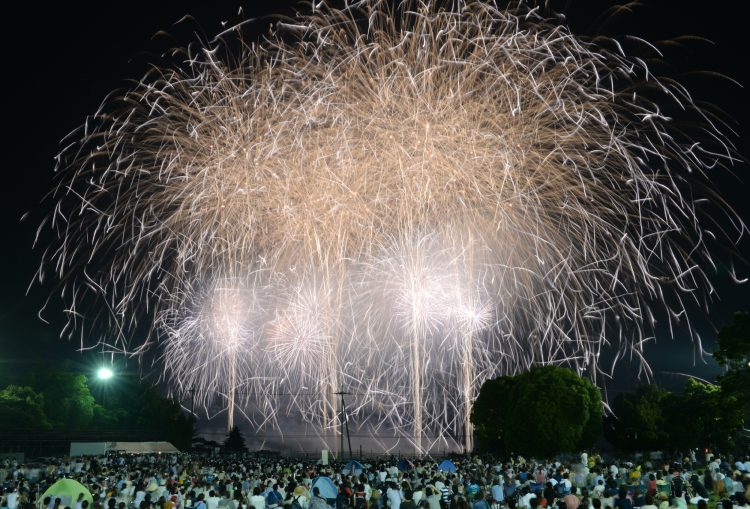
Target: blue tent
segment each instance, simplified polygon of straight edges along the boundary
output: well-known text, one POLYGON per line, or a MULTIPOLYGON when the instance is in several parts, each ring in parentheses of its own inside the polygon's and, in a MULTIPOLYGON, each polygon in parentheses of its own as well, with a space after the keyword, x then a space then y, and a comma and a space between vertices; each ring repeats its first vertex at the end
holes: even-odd
POLYGON ((407 471, 412 469, 413 465, 409 460, 405 459, 401 459, 397 464, 397 468, 401 471, 407 471))
POLYGON ((445 459, 438 466, 439 470, 444 472, 455 473, 457 472, 457 468, 453 462, 451 460, 445 459))
POLYGON ((311 489, 311 493, 313 488, 317 487, 319 490, 319 496, 326 499, 330 504, 334 503, 338 493, 338 489, 330 478, 326 476, 319 476, 312 480, 311 489))
POLYGON ((353 475, 357 476, 361 475, 365 468, 361 463, 355 460, 351 459, 345 465, 342 470, 343 475, 353 475))

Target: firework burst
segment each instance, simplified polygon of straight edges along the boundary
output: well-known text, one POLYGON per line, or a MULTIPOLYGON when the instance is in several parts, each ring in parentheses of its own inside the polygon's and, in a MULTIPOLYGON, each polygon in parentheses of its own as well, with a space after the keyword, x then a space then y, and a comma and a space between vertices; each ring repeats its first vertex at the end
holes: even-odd
MULTIPOLYGON (((273 390, 314 391, 318 398, 297 398, 285 409, 328 428, 337 420, 336 390, 360 393, 354 413, 375 413, 409 437, 421 453, 423 435, 459 431, 470 441, 469 409, 477 387, 488 377, 518 372, 536 363, 565 363, 595 379, 608 370, 599 360, 603 349, 639 358, 648 376, 643 347, 652 335, 654 307, 668 308, 668 320, 685 319, 687 300, 700 304, 713 288, 701 265, 712 261, 697 188, 689 185, 687 174, 704 183, 707 171, 733 162, 733 148, 712 116, 697 107, 683 85, 653 75, 642 59, 628 57, 619 44, 602 38, 589 43, 523 5, 507 11, 491 3, 457 2, 450 8, 416 0, 394 7, 376 0, 358 2, 341 10, 319 3, 311 13, 282 23, 260 44, 242 44, 241 25, 183 51, 184 63, 155 69, 122 97, 108 100, 60 157, 61 182, 50 224, 58 238, 41 264, 65 282, 71 315, 116 325, 122 350, 139 351, 128 339, 144 302, 152 303, 148 317, 155 337, 164 343, 167 375, 178 387, 198 386, 208 406, 211 393, 228 393, 259 379, 258 392, 264 421, 281 407, 273 402, 273 390), (88 296, 109 303, 105 317, 84 316, 79 307, 88 296), (214 307, 215 274, 230 274, 219 281, 242 281, 214 307), (678 124, 664 112, 678 107, 697 129, 678 124), (217 379, 203 367, 219 358, 217 379), (233 293, 252 294, 251 304, 233 293)), ((745 228, 724 205, 720 205, 741 234, 745 228)))

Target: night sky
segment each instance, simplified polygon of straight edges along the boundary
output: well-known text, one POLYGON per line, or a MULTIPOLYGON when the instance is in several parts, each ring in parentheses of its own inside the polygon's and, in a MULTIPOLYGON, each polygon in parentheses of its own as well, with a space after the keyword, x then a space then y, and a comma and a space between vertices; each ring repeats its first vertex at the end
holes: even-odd
MULTIPOLYGON (((196 23, 174 26, 186 13, 194 16, 208 35, 221 31, 221 21, 238 22, 237 5, 228 1, 217 7, 206 2, 194 7, 185 2, 129 2, 103 2, 91 7, 61 1, 45 8, 38 2, 17 3, 13 12, 3 13, 3 118, 4 130, 2 205, 3 247, 0 251, 2 272, 0 294, 0 378, 36 362, 69 359, 86 365, 91 357, 76 353, 77 343, 59 340, 59 310, 52 305, 45 315, 52 323, 47 325, 36 316, 51 288, 35 286, 26 294, 41 256, 41 249, 31 250, 37 224, 50 212, 50 204, 42 198, 52 188, 54 161, 61 139, 97 109, 103 98, 114 89, 129 87, 128 80, 140 78, 162 50, 170 46, 163 37, 155 41, 152 36, 161 29, 173 35, 178 46, 191 42, 196 23)), ((688 34, 709 38, 714 44, 696 43, 674 53, 676 69, 709 70, 725 74, 750 87, 750 2, 743 0, 726 1, 644 0, 643 5, 605 25, 600 22, 610 2, 569 0, 551 3, 566 14, 574 33, 633 34, 652 41, 688 34)), ((695 359, 693 346, 681 333, 673 340, 665 336, 647 350, 659 382, 672 389, 682 385, 683 379, 670 372, 692 373, 712 379, 720 369, 710 360, 695 359)), ((696 97, 716 104, 736 121, 738 151, 746 157, 750 154, 750 96, 747 90, 716 78, 691 80, 696 97)), ((716 327, 726 324, 735 310, 750 308, 750 285, 734 286, 723 269, 714 278, 721 294, 707 318, 697 311, 692 318, 703 338, 706 349, 711 350, 716 327)), ((735 176, 724 173, 712 177, 721 193, 746 222, 750 222, 750 204, 747 163, 734 167, 735 176)), ((248 2, 244 9, 245 19, 277 12, 292 13, 287 1, 248 2)), ((635 383, 624 363, 608 387, 615 391, 632 389, 635 383)), ((740 255, 750 255, 750 242, 746 239, 733 249, 740 255)), ((718 261, 727 259, 725 252, 716 252, 718 261)), ((256 25, 265 31, 270 19, 256 25)), ((748 266, 739 268, 740 275, 748 274, 748 266)))

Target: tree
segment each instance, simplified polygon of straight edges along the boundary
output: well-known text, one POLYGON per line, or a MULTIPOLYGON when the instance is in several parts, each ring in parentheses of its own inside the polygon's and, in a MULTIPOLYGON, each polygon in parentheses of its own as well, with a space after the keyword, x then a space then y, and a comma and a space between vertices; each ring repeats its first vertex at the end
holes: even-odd
POLYGON ((675 396, 668 391, 659 389, 653 385, 641 385, 635 393, 621 393, 615 399, 612 406, 613 414, 607 417, 604 429, 606 438, 617 448, 624 451, 639 451, 658 450, 669 441, 669 429, 667 423, 666 407, 672 404, 671 400, 675 396))
POLYGON ((502 420, 503 412, 508 408, 506 404, 511 390, 516 381, 516 377, 505 376, 487 380, 482 386, 472 408, 471 420, 474 425, 474 432, 483 451, 501 454, 507 453, 502 438, 502 420))
POLYGON ((96 407, 94 421, 101 430, 129 430, 141 432, 144 436, 169 441, 180 449, 190 449, 195 429, 195 418, 185 414, 178 402, 162 396, 157 387, 144 382, 136 375, 123 373, 118 376, 117 387, 108 393, 106 405, 96 407))
POLYGON ((725 395, 734 397, 743 408, 745 422, 750 422, 750 315, 746 312, 736 312, 732 323, 722 328, 717 335, 718 348, 713 354, 715 360, 727 368, 727 372, 719 378, 719 382, 725 395))
POLYGON ((732 450, 735 439, 743 428, 744 416, 742 407, 735 395, 725 393, 721 386, 706 383, 690 378, 686 383, 682 393, 671 399, 665 407, 667 421, 666 426, 669 430, 669 442, 673 447, 681 449, 710 447, 716 450, 732 450))
POLYGON ((233 426, 224 442, 224 447, 227 451, 236 452, 241 452, 246 451, 246 447, 244 438, 240 430, 237 426, 233 426))
POLYGON ((0 429, 11 431, 16 430, 49 430, 51 426, 44 412, 44 396, 34 391, 32 387, 24 386, 10 385, 0 391, 0 414, 2 418, 0 422, 0 429))
POLYGON ((599 390, 588 380, 581 377, 569 369, 556 366, 534 367, 528 372, 512 377, 502 377, 482 386, 472 417, 473 422, 482 435, 492 439, 499 438, 505 448, 527 455, 539 457, 551 457, 559 453, 576 451, 591 446, 601 433, 602 421, 602 405, 599 390))
POLYGON ((96 402, 91 392, 85 375, 71 372, 63 368, 59 368, 51 370, 39 369, 31 375, 31 383, 36 390, 44 394, 44 409, 54 428, 72 431, 86 430, 90 427, 95 411, 96 402))
POLYGON ((750 361, 750 314, 746 312, 735 312, 733 321, 730 325, 722 327, 717 335, 718 349, 714 351, 712 355, 718 363, 726 366, 731 369, 738 369, 743 370, 747 369, 750 361))

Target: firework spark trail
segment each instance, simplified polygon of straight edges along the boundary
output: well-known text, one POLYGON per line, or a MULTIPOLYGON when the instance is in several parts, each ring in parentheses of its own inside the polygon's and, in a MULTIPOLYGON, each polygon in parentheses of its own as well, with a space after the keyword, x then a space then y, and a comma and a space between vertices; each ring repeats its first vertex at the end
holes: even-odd
POLYGON ((687 306, 702 305, 714 290, 700 263, 713 264, 709 244, 744 232, 745 226, 723 202, 711 204, 727 216, 735 231, 707 231, 696 180, 710 188, 709 172, 734 162, 733 148, 712 115, 697 108, 686 89, 674 80, 657 78, 640 58, 629 58, 618 41, 587 42, 531 9, 502 10, 490 3, 459 2, 451 9, 416 0, 398 6, 371 0, 340 10, 319 3, 313 13, 279 25, 261 44, 244 44, 238 28, 184 50, 182 64, 156 68, 121 98, 109 99, 60 156, 56 206, 48 224, 59 239, 45 254, 39 276, 50 270, 64 282, 72 327, 106 323, 119 330, 117 348, 139 352, 142 345, 127 342, 145 301, 154 336, 163 342, 167 377, 180 390, 195 385, 205 407, 216 394, 257 394, 242 401, 252 421, 274 426, 276 412, 301 412, 305 419, 331 429, 338 419, 335 391, 364 393, 351 407, 361 418, 373 412, 409 437, 419 453, 424 432, 469 429, 470 399, 485 378, 521 371, 537 363, 565 363, 596 379, 608 371, 599 361, 604 348, 641 360, 648 375, 643 348, 653 334, 655 307, 665 307, 669 324, 687 319, 687 306), (234 336, 224 334, 203 308, 220 282, 230 281, 250 296, 245 320, 234 336), (273 391, 305 392, 318 390, 317 398, 295 397, 282 409, 273 391), (107 302, 108 313, 99 317, 80 312, 91 299, 107 302), (697 128, 671 120, 669 111, 680 110, 697 128))

